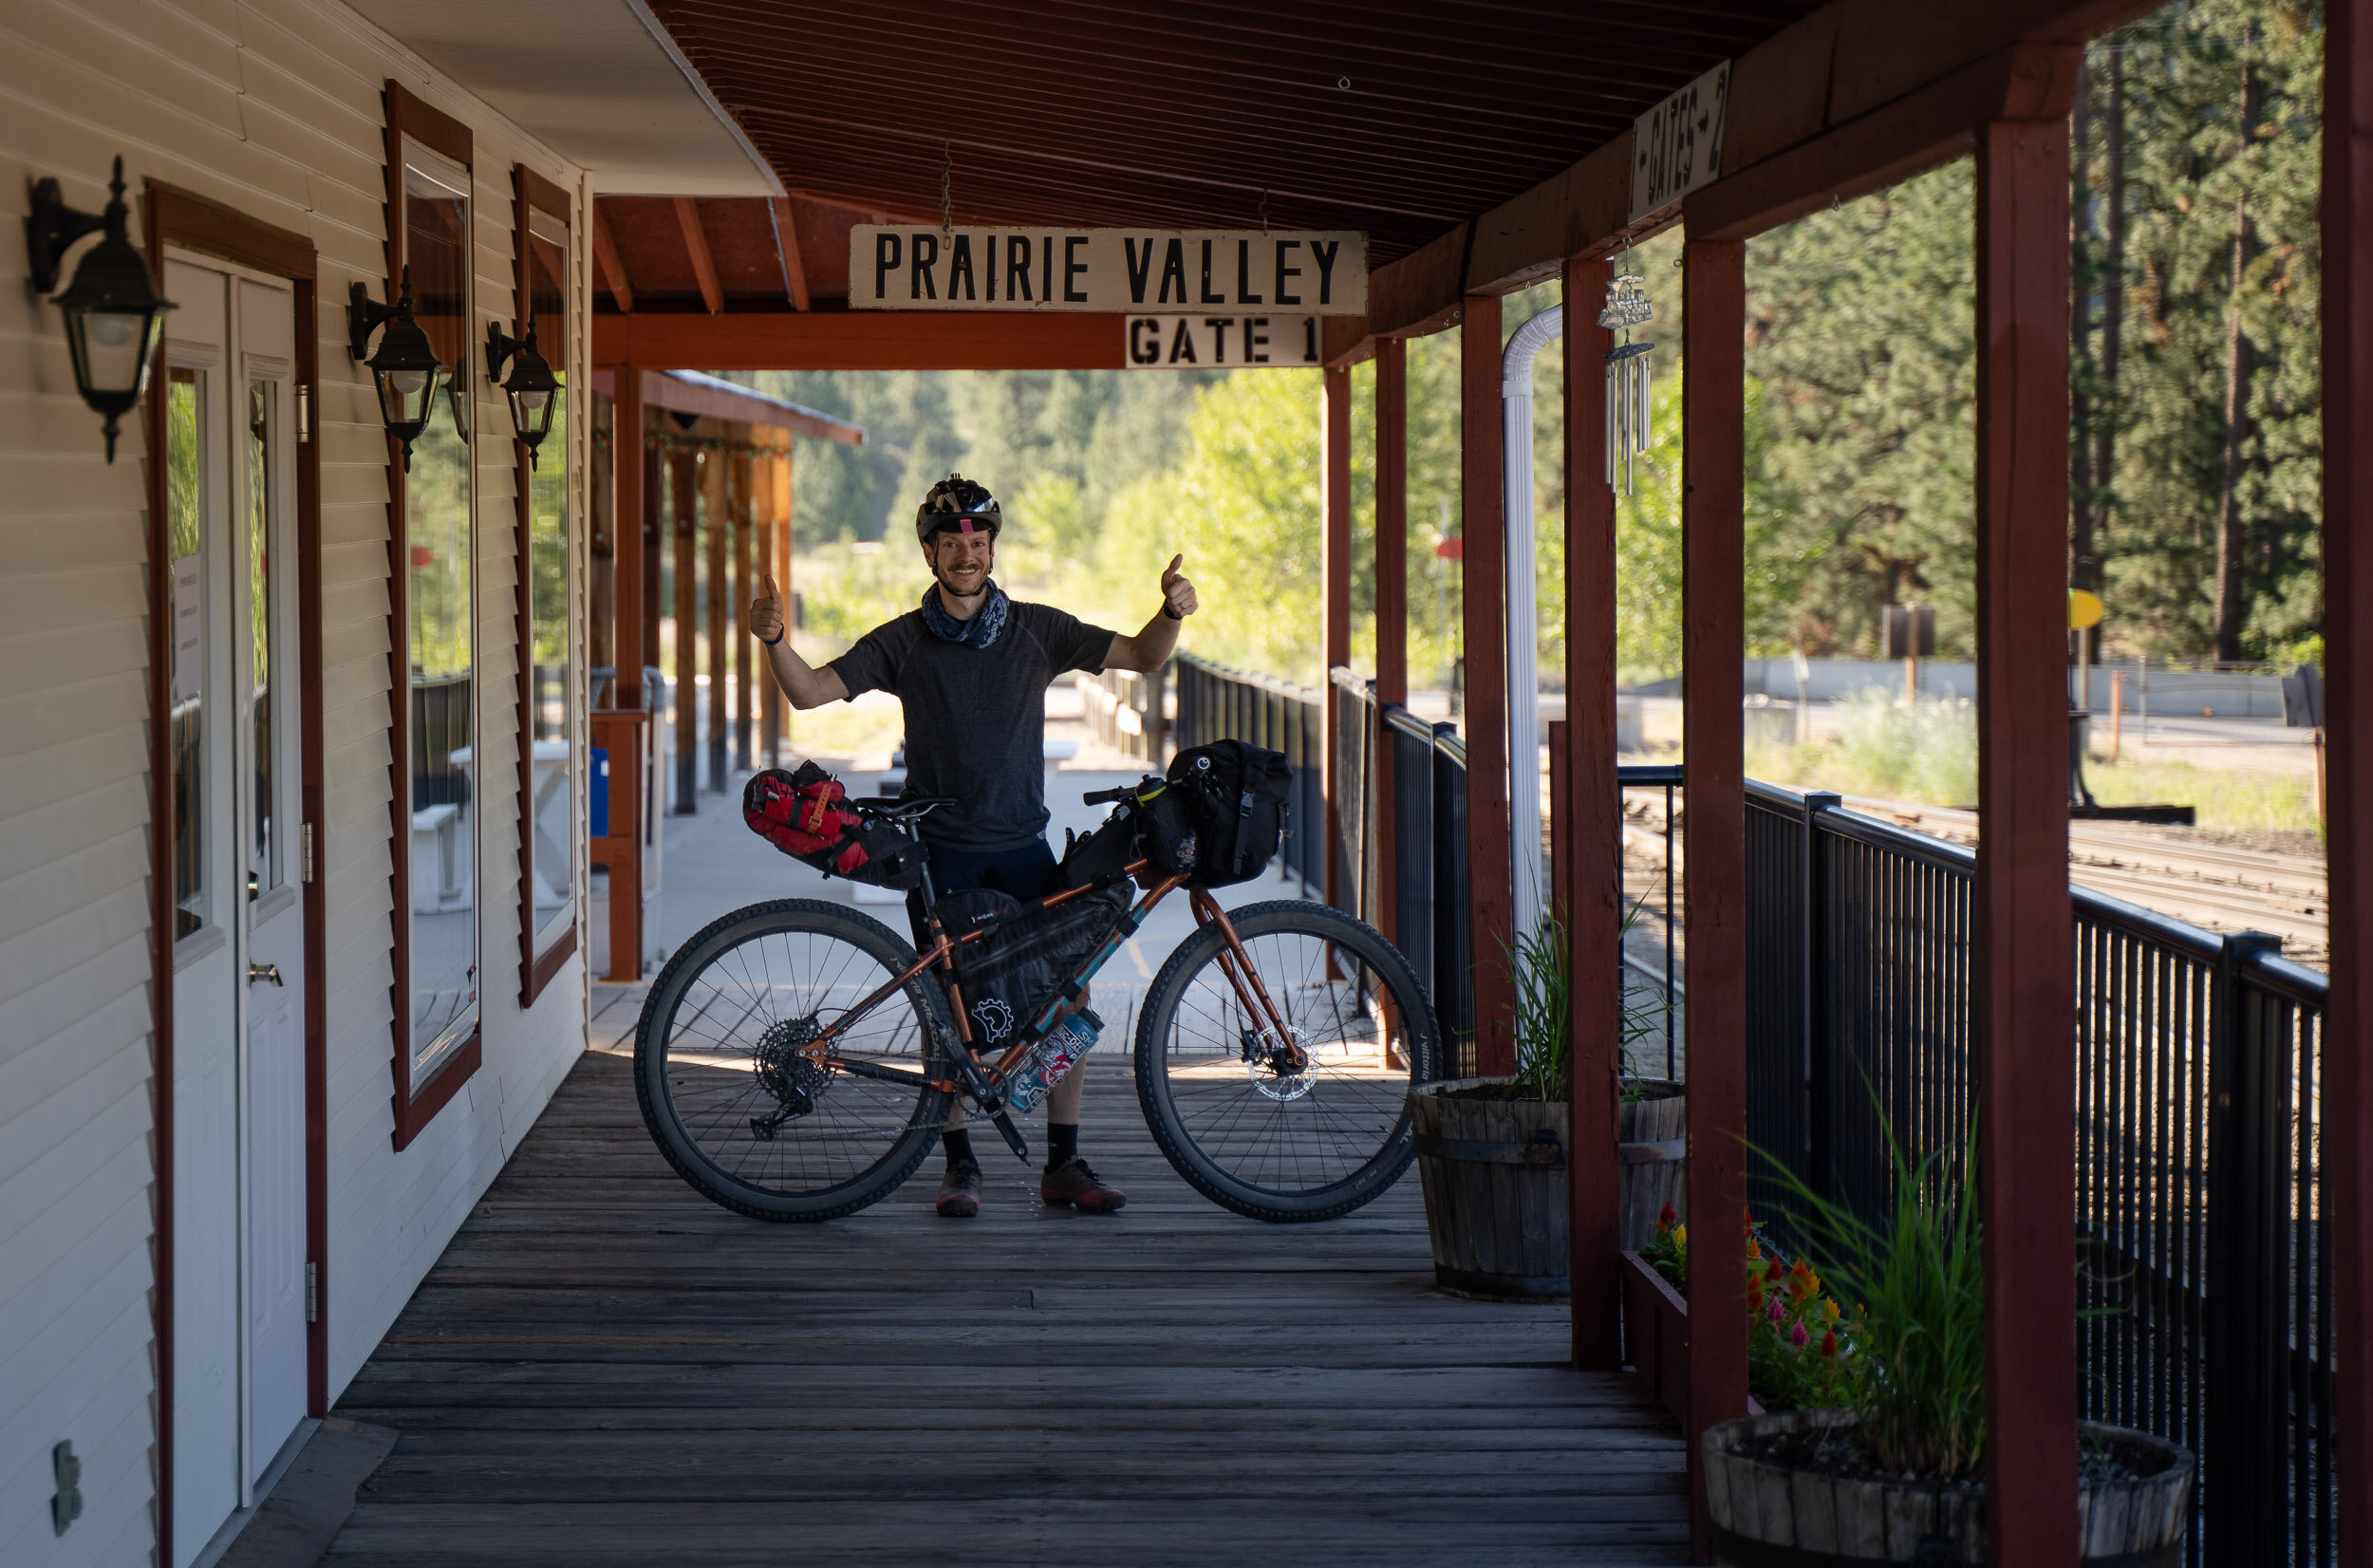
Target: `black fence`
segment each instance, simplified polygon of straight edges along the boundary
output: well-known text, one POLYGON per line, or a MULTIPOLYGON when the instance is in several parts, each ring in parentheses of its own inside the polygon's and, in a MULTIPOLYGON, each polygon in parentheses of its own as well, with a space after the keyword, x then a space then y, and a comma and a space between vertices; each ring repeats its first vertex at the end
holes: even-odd
MULTIPOLYGON (((2081 887, 2071 889, 2077 943, 2075 1151, 2082 1409, 2087 1418, 2139 1428, 2189 1446, 2202 1462, 2190 1561, 2324 1564, 2335 1560, 2329 1270, 2316 1147, 2326 976, 2282 960, 2269 936, 2211 933, 2081 887)), ((1909 1158, 1958 1147, 1970 1128, 1972 851, 1841 810, 1836 796, 1748 784, 1748 984, 1752 992, 1747 1050, 1748 1137, 1819 1191, 1874 1221, 1894 1200, 1890 1129, 1909 1158)), ((1785 1242, 1789 1209, 1782 1184, 1760 1162, 1749 1177, 1749 1205, 1785 1242)))
POLYGON ((1096 676, 1079 675, 1074 678, 1083 704, 1083 719, 1100 745, 1140 760, 1159 772, 1168 754, 1170 721, 1166 695, 1170 664, 1148 674, 1111 668, 1096 676))
MULTIPOLYGON (((2081 887, 2070 888, 2077 940, 2074 1124, 2083 1414, 2186 1444, 2202 1463, 2189 1562, 2324 1565, 2337 1561, 2329 1231, 2318 1167, 2326 977, 2280 958, 2270 936, 2212 933, 2081 887)), ((1837 795, 1747 785, 1748 1029, 1747 1136, 1823 1195, 1876 1222, 1895 1199, 1894 1137, 1910 1159, 1960 1147, 1970 1129, 1972 850, 1843 810, 1837 795)), ((1430 986, 1460 1073, 1472 1073, 1473 1009, 1467 905, 1466 754, 1451 725, 1428 723, 1338 672, 1336 902, 1387 930, 1430 986)), ((1297 775, 1315 791, 1319 696, 1181 659, 1179 743, 1234 735, 1282 750, 1276 735, 1301 737, 1297 775)), ((1681 768, 1619 768, 1625 789, 1664 792, 1663 857, 1669 884, 1681 768)), ((1785 1245, 1790 1219, 1784 1185, 1758 1160, 1749 1174, 1749 1206, 1785 1245)), ((1663 988, 1677 1003, 1686 993, 1669 931, 1663 988)), ((1315 887, 1320 863, 1306 829, 1301 859, 1315 887)), ((1297 803, 1298 822, 1323 824, 1323 802, 1297 803)))

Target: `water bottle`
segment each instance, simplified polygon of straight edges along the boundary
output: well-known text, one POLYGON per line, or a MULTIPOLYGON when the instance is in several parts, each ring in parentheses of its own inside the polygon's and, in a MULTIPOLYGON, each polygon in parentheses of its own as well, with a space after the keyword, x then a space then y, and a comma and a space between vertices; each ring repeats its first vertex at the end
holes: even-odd
POLYGON ((1030 1112, 1096 1042, 1104 1022, 1093 1011, 1082 1008, 1058 1024, 1040 1040, 1030 1056, 1016 1070, 1009 1092, 1008 1108, 1016 1113, 1030 1112))

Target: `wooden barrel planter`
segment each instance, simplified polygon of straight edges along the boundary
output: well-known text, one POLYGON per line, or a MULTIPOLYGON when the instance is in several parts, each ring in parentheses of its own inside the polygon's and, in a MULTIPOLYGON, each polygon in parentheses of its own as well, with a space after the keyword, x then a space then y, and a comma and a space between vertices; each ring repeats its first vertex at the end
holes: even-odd
POLYGON ((1515 1301, 1555 1301, 1569 1297, 1568 1106, 1565 1102, 1503 1098, 1507 1078, 1466 1078, 1428 1084, 1410 1092, 1415 1148, 1439 1286, 1460 1296, 1515 1301))
POLYGON ((1686 1086, 1670 1078, 1625 1079, 1624 1092, 1639 1092, 1618 1102, 1619 1244, 1624 1251, 1643 1251, 1654 1238, 1657 1218, 1668 1204, 1678 1217, 1686 1217, 1686 1086))
MULTIPOLYGON (((1851 1411, 1816 1409, 1747 1417, 1710 1426, 1701 1439, 1707 1498, 1717 1561, 1747 1568, 1767 1564, 1818 1565, 1935 1562, 1979 1568, 1986 1560, 1983 1485, 1975 1481, 1946 1484, 1852 1479, 1797 1467, 1738 1451, 1742 1445, 1791 1432, 1851 1424, 1851 1411)), ((2177 1568, 2188 1530, 2195 1459, 2184 1447, 2129 1428, 2083 1422, 2081 1436, 2128 1460, 2136 1479, 2080 1479, 2080 1560, 2129 1568, 2177 1568)))

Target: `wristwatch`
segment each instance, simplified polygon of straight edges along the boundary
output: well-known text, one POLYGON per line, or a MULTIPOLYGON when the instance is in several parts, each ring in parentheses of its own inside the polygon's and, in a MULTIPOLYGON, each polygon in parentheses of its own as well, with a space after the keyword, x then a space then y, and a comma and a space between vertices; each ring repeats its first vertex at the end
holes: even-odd
POLYGON ((1174 621, 1180 621, 1184 619, 1183 615, 1166 600, 1162 607, 1162 614, 1166 617, 1174 621))

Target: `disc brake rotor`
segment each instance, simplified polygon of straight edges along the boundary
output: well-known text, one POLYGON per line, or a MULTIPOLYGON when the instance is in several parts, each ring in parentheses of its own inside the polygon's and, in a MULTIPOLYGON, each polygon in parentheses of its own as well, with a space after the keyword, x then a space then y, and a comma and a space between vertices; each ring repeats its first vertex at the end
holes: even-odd
POLYGON ((1274 1028, 1242 1028, 1240 1035, 1240 1057, 1254 1090, 1274 1100, 1288 1101, 1300 1098, 1314 1087, 1317 1071, 1317 1054, 1311 1049, 1306 1033, 1299 1025, 1292 1025, 1290 1039, 1280 1036, 1274 1028))
POLYGON ((760 1140, 772 1141, 783 1123, 811 1114, 831 1081, 832 1072, 804 1052, 823 1031, 814 1014, 803 1017, 778 1020, 766 1029, 753 1051, 753 1066, 760 1084, 776 1101, 776 1110, 750 1118, 752 1133, 760 1140))

